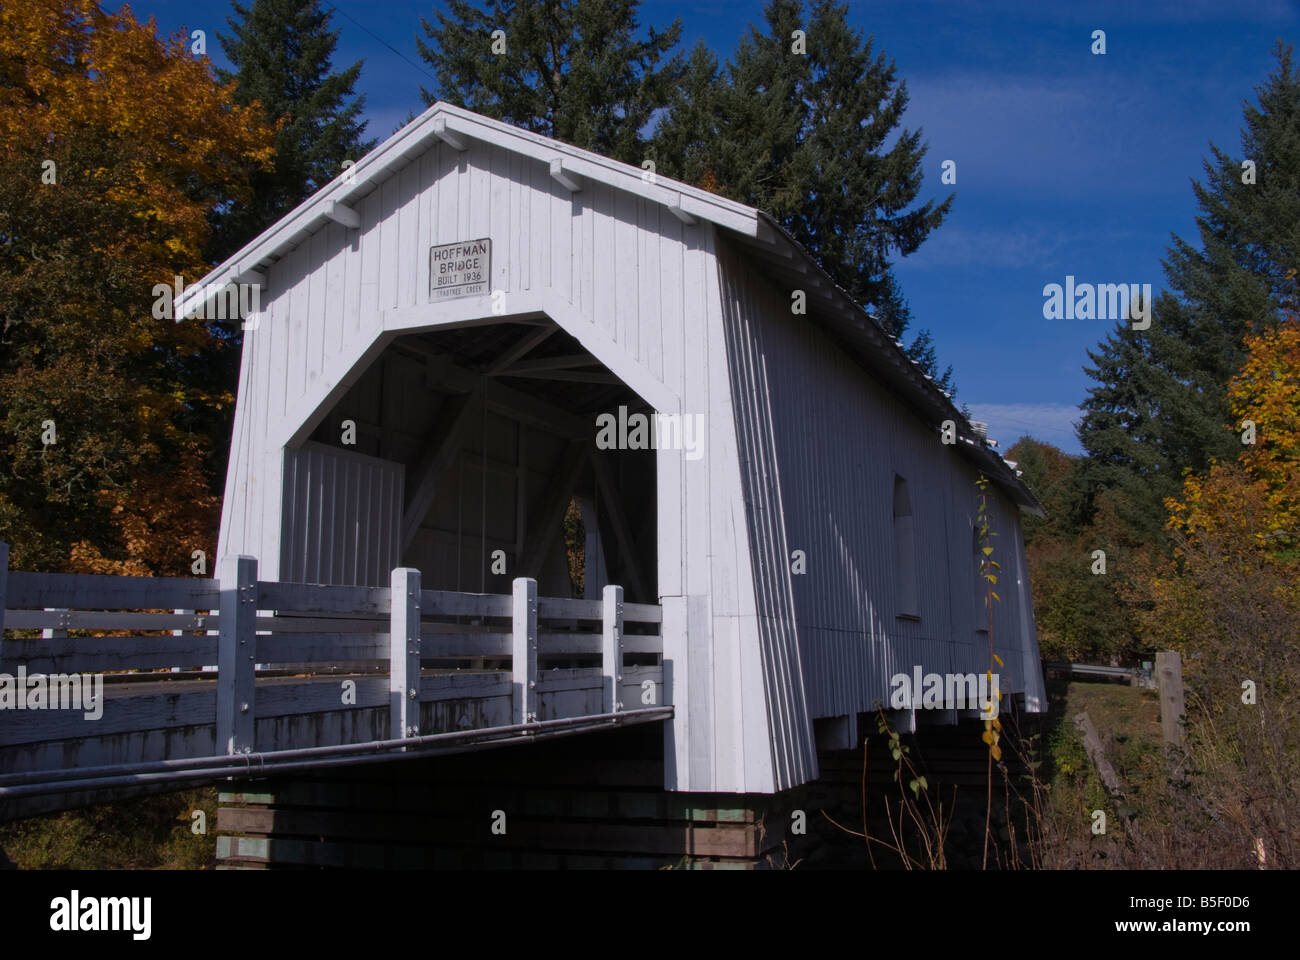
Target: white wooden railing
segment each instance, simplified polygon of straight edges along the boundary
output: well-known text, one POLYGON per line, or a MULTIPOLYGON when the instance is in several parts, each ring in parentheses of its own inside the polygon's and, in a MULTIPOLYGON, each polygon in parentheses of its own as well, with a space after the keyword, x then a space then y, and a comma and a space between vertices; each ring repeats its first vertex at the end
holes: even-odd
POLYGON ((7 571, 7 547, 0 542, 0 674, 105 674, 105 708, 97 721, 68 710, 22 714, 0 710, 0 779, 14 771, 252 753, 447 735, 449 731, 526 725, 664 706, 660 606, 624 602, 621 586, 606 586, 601 600, 538 597, 534 579, 515 579, 512 596, 423 590, 418 569, 394 569, 389 588, 260 582, 254 557, 224 559, 213 579, 95 576, 7 571), (115 636, 76 636, 84 631, 115 632, 115 636))

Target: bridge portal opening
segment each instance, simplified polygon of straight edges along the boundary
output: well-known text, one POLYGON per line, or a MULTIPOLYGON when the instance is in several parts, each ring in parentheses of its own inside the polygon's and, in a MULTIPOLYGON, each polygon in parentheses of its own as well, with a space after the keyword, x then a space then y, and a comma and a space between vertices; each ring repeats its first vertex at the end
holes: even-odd
POLYGON ((406 334, 395 339, 364 371, 297 450, 286 451, 281 580, 386 585, 391 566, 419 568, 425 589, 508 594, 515 577, 533 577, 540 595, 597 599, 606 583, 623 585, 626 601, 657 603, 656 452, 598 442, 600 416, 654 415, 647 403, 551 320, 541 317, 406 334))

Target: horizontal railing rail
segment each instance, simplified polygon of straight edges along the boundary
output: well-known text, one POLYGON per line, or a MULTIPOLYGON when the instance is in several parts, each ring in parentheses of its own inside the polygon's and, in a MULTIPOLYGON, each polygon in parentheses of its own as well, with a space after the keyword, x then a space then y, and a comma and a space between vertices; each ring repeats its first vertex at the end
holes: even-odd
POLYGON ((1066 662, 1043 662, 1043 669, 1078 674, 1100 676, 1116 678, 1127 678, 1139 676, 1142 671, 1137 667, 1127 667, 1081 664, 1066 662))

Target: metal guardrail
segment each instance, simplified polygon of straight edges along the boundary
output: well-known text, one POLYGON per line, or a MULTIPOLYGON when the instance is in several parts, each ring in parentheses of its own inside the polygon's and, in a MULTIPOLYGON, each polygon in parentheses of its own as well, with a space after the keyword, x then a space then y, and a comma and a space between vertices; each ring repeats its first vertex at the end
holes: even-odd
POLYGON ((1149 686, 1153 684, 1151 665, 1145 662, 1141 667, 1126 667, 1080 664, 1065 662, 1043 662, 1044 670, 1052 670, 1074 674, 1097 676, 1118 679, 1127 679, 1132 686, 1149 686))

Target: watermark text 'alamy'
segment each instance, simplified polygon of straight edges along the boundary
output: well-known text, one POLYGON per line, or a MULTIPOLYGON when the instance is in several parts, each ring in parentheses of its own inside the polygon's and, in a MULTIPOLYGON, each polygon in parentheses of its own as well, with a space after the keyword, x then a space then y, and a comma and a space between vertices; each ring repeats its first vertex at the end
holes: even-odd
POLYGON ((1106 284, 1076 283, 1073 275, 1066 275, 1065 284, 1049 283, 1043 287, 1043 319, 1089 320, 1094 319, 1131 320, 1133 330, 1144 330, 1150 327, 1152 308, 1152 284, 1106 284))

